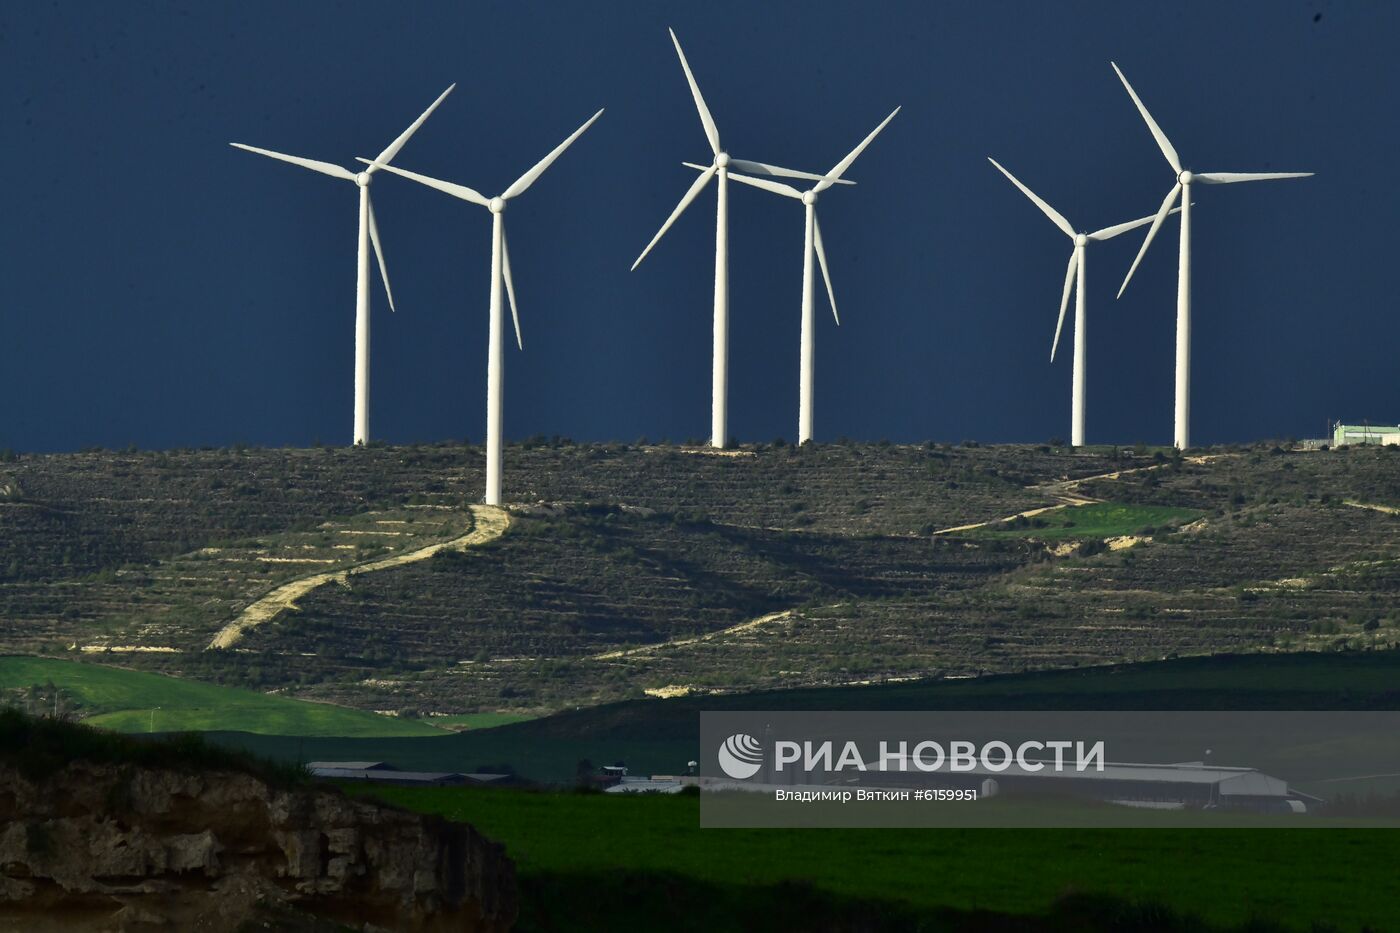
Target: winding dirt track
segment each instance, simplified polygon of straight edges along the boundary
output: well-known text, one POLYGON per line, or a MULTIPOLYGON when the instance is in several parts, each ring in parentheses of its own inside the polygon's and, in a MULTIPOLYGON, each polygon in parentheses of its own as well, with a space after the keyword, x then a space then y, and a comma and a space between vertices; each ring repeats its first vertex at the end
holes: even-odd
POLYGON ((676 648, 698 644, 755 629, 776 622, 786 621, 791 618, 793 610, 789 609, 772 613, 719 630, 700 635, 640 646, 635 648, 611 650, 591 656, 590 660, 612 660, 649 654, 659 650, 676 648))
POLYGON ((221 628, 205 650, 231 648, 237 644, 248 630, 271 620, 284 611, 295 608, 296 601, 317 588, 331 582, 346 582, 350 576, 389 569, 426 559, 445 549, 463 551, 499 538, 509 526, 509 514, 498 506, 470 505, 474 521, 472 530, 460 537, 389 557, 374 560, 339 570, 312 574, 281 585, 245 608, 238 617, 221 628))
POLYGON ((1367 503, 1351 500, 1344 500, 1343 504, 1351 507, 1379 512, 1392 515, 1400 515, 1400 508, 1379 504, 1367 503))

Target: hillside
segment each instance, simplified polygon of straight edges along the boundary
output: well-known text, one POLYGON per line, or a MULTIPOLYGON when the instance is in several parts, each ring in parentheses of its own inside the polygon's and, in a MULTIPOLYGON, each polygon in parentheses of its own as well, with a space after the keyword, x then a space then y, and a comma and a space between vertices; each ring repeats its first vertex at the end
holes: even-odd
POLYGON ((725 710, 1390 710, 1400 708, 1400 649, 1275 653, 1185 658, 1124 665, 999 675, 963 680, 925 680, 855 686, 810 688, 723 695, 631 700, 568 711, 534 720, 446 736, 363 738, 310 738, 226 732, 211 735, 215 741, 279 760, 390 760, 403 767, 431 770, 475 769, 506 764, 535 781, 566 784, 574 781, 578 761, 624 761, 637 773, 675 773, 699 755, 699 712, 725 710))
POLYGON ((1266 446, 1193 452, 1019 446, 753 445, 720 457, 695 448, 537 442, 507 450, 508 521, 488 536, 470 507, 482 486, 480 449, 449 445, 348 450, 227 450, 25 455, 0 466, 0 652, 90 656, 108 663, 370 709, 446 714, 554 710, 655 694, 826 686, 929 676, 958 677, 1212 653, 1391 646, 1400 640, 1400 615, 1386 596, 1400 587, 1400 497, 1400 452, 1380 447, 1301 452, 1266 446), (209 643, 252 604, 313 575, 325 578, 218 650, 209 643))

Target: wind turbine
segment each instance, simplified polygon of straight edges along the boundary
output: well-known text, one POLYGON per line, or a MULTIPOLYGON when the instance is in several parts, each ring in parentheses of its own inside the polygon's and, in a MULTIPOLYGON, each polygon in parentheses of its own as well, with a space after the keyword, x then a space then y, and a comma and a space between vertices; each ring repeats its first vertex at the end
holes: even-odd
POLYGON ((1074 245, 1069 259, 1050 359, 1054 360, 1071 290, 1076 292, 1075 336, 1073 364, 1071 446, 1078 447, 1085 445, 1085 369, 1086 335, 1085 249, 1088 243, 1109 240, 1121 234, 1148 224, 1155 219, 1151 215, 1090 233, 1076 232, 1064 217, 1033 192, 997 161, 989 157, 989 161, 1000 171, 1048 217, 1059 229, 1072 239, 1074 245))
POLYGON ((454 82, 410 126, 382 151, 370 168, 364 171, 354 172, 335 164, 288 155, 239 143, 230 143, 234 147, 290 163, 340 179, 354 182, 359 188, 359 203, 356 302, 354 427, 353 444, 363 445, 369 442, 369 272, 367 239, 373 246, 391 311, 394 305, 378 230, 369 194, 369 187, 373 173, 394 158, 404 145, 455 87, 454 82))
MULTIPOLYGON (((705 133, 715 156, 710 166, 701 166, 701 174, 689 188, 673 211, 630 268, 635 269, 688 206, 695 200, 712 178, 718 178, 713 315, 712 404, 711 447, 723 449, 727 444, 727 359, 728 337, 728 225, 727 212, 729 171, 733 169, 764 176, 819 180, 822 176, 763 163, 733 158, 723 149, 717 127, 705 102, 674 31, 669 30, 693 97, 705 133)), ((842 179, 841 184, 854 184, 842 179)))
MULTIPOLYGON (((865 139, 839 162, 810 189, 802 192, 787 184, 735 173, 730 176, 736 181, 799 200, 804 204, 805 218, 800 363, 798 445, 811 440, 813 420, 814 343, 812 258, 814 252, 820 264, 834 318, 839 327, 839 319, 822 239, 814 207, 821 192, 841 180, 841 176, 902 108, 896 107, 865 139)), ((703 166, 692 163, 683 163, 694 169, 705 170, 703 166)))
MULTIPOLYGON (((1164 200, 1118 293, 1120 297, 1168 213, 1179 196, 1194 183, 1217 184, 1309 177, 1315 173, 1239 173, 1229 172, 1195 173, 1184 169, 1174 148, 1116 64, 1111 63, 1177 177, 1175 183, 1164 200)), ((1191 316, 1190 293, 1190 258, 1191 198, 1188 194, 1182 198, 1178 278, 1176 349, 1174 442, 1177 449, 1189 448, 1189 422, 1190 392, 1189 381, 1191 316)))
POLYGON ((585 132, 604 112, 601 108, 573 133, 496 197, 488 198, 471 188, 404 170, 375 160, 358 159, 372 167, 378 167, 487 209, 492 214, 492 237, 487 400, 487 450, 485 502, 490 505, 501 505, 501 493, 503 388, 503 329, 501 291, 502 279, 509 299, 518 347, 523 350, 516 304, 516 299, 504 229, 503 213, 508 201, 525 192, 575 140, 585 132))

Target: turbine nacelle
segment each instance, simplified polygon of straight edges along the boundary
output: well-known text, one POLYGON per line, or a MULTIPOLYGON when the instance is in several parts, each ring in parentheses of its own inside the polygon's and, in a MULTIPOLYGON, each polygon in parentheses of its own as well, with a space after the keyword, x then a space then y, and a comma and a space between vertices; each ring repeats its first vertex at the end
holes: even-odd
MULTIPOLYGON (((825 175, 812 177, 818 178, 817 184, 805 191, 800 191, 795 187, 768 177, 755 177, 743 174, 732 174, 727 176, 738 182, 800 201, 806 208, 810 222, 811 242, 807 245, 808 255, 814 251, 826 288, 835 323, 840 324, 821 231, 815 208, 820 193, 835 184, 844 183, 842 175, 899 111, 898 106, 854 149, 825 175)), ((714 169, 687 162, 683 164, 702 173, 696 184, 698 187, 714 169)), ((809 439, 802 436, 801 426, 799 432, 800 440, 809 439)), ((809 342, 804 336, 803 347, 809 342)), ((804 294, 804 302, 810 297, 804 294)))
MULTIPOLYGON (((1058 228, 1071 239, 1075 247, 1070 256, 1066 273, 1059 315, 1057 321, 1050 359, 1054 360, 1070 296, 1076 285, 1076 275, 1080 270, 1081 257, 1079 252, 1090 242, 1104 241, 1157 220, 1155 215, 1141 218, 1090 232, 1075 232, 1068 220, 997 161, 989 156, 989 162, 996 168, 1038 208, 1058 228)), ((1176 213, 1180 207, 1169 212, 1176 213)))
POLYGON ((1174 442, 1178 449, 1189 448, 1191 288, 1189 211, 1192 205, 1190 189, 1194 182, 1210 185, 1307 177, 1313 173, 1281 172, 1248 173, 1234 172, 1214 172, 1194 173, 1184 168, 1174 147, 1116 64, 1111 64, 1175 175, 1175 182, 1163 201, 1119 290, 1120 298, 1176 199, 1180 198, 1183 207, 1178 266, 1175 408, 1174 442))
MULTIPOLYGON (((1184 168, 1174 147, 1116 64, 1111 62, 1112 66, 1176 176, 1176 182, 1165 198, 1119 290, 1121 296, 1166 217, 1173 212, 1172 206, 1180 196, 1184 207, 1189 207, 1190 196, 1181 197, 1183 190, 1197 182, 1210 185, 1255 181, 1277 180, 1307 177, 1313 173, 1279 172, 1257 173, 1219 172, 1195 173, 1184 168)), ((1182 271, 1181 276, 1184 282, 1189 281, 1189 273, 1182 271)), ((1187 253, 1183 248, 1181 262, 1186 263, 1187 253)), ((1185 291, 1179 291, 1179 303, 1184 299, 1185 291)), ((1188 235, 1183 227, 1183 239, 1188 235)))
MULTIPOLYGON (((454 88, 455 84, 444 90, 426 110, 382 151, 368 168, 355 172, 336 164, 295 156, 232 142, 233 147, 302 167, 337 179, 353 181, 360 190, 360 224, 357 255, 358 284, 367 284, 368 270, 367 242, 374 252, 390 309, 394 311, 394 301, 371 197, 368 190, 374 171, 390 162, 454 88)), ((368 289, 357 286, 354 443, 358 445, 369 442, 369 400, 368 289)))
MULTIPOLYGON (((705 134, 714 155, 713 161, 706 166, 684 161, 686 166, 694 169, 700 173, 657 232, 632 264, 631 269, 635 270, 679 217, 699 195, 712 179, 723 171, 723 178, 743 179, 729 173, 736 172, 763 179, 792 178, 815 182, 823 189, 831 184, 852 185, 852 181, 840 177, 841 171, 823 175, 791 169, 763 162, 733 158, 721 144, 719 132, 688 63, 674 30, 668 30, 673 42, 705 134)), ((790 192, 792 197, 801 197, 797 190, 784 184, 785 193, 790 192)))
MULTIPOLYGON (((508 200, 524 193, 564 151, 604 113, 601 108, 560 144, 515 181, 500 195, 490 198, 469 187, 412 172, 386 163, 382 158, 373 160, 360 157, 359 161, 369 166, 369 171, 382 169, 486 209, 500 219, 492 221, 499 225, 500 274, 507 294, 519 348, 523 350, 509 251, 505 235, 502 216, 508 200)), ((499 435, 488 439, 489 460, 498 466, 488 469, 488 503, 498 505, 499 489, 493 485, 489 477, 499 472, 499 435)), ((493 241, 493 256, 498 245, 493 241)), ((493 269, 497 265, 493 257, 493 269)))

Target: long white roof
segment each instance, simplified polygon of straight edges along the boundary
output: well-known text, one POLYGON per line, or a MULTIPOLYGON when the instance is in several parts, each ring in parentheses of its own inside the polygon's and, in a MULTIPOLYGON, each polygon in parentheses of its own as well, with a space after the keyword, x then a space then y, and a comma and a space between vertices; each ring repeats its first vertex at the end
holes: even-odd
POLYGON ((1003 770, 988 769, 979 764, 969 770, 954 772, 945 771, 923 772, 911 767, 908 771, 876 772, 884 774, 928 774, 932 775, 967 774, 993 778, 1010 777, 1198 784, 1202 785, 1219 784, 1221 794, 1280 796, 1288 794, 1287 782, 1265 775, 1255 769, 1205 765, 1198 763, 1171 764, 1106 763, 1102 770, 1090 768, 1079 772, 1071 766, 1064 770, 1054 770, 1054 761, 1044 761, 1042 770, 1024 769, 1015 763, 1003 770))

